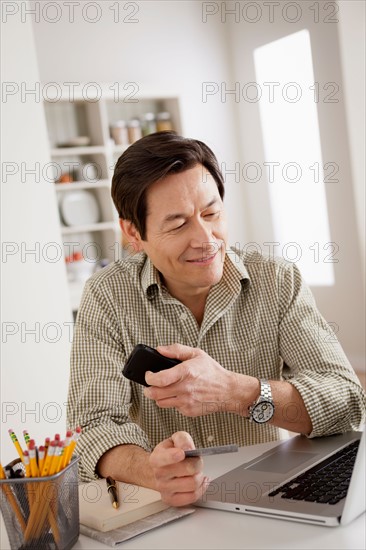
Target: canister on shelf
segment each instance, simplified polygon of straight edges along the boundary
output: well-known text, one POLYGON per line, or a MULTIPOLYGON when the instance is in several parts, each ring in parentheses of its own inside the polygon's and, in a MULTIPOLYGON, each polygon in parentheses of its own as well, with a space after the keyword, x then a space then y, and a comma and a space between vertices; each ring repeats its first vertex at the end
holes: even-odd
POLYGON ((116 145, 128 145, 129 143, 128 136, 128 132, 126 122, 123 120, 118 120, 110 126, 111 137, 112 137, 116 145))
POLYGON ((155 114, 151 112, 147 112, 149 113, 145 113, 142 117, 142 132, 143 136, 150 135, 148 134, 154 133, 157 131, 156 124, 155 114))
POLYGON ((156 121, 157 131, 162 131, 173 130, 172 122, 171 120, 171 116, 169 112, 158 112, 156 116, 156 121))
POLYGON ((137 119, 131 119, 127 124, 128 131, 128 135, 129 143, 131 144, 133 143, 142 137, 142 133, 140 121, 137 119))

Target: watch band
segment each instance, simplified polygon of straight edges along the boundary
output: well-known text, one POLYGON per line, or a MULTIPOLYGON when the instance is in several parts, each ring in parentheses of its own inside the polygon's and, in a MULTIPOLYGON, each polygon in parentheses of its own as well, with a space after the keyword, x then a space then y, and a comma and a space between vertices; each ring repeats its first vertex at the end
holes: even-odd
POLYGON ((273 402, 272 397, 271 387, 267 379, 258 379, 260 383, 260 393, 259 397, 255 400, 249 408, 249 420, 254 421, 258 423, 265 423, 269 421, 273 416, 275 407, 273 402), (266 404, 264 409, 262 409, 258 414, 262 416, 263 420, 259 416, 257 417, 259 407, 262 403, 266 404), (264 415, 264 411, 266 409, 270 414, 265 420, 264 415))
POLYGON ((272 401, 272 396, 271 387, 269 383, 266 379, 262 379, 260 380, 261 388, 261 392, 260 397, 264 398, 265 400, 272 401))

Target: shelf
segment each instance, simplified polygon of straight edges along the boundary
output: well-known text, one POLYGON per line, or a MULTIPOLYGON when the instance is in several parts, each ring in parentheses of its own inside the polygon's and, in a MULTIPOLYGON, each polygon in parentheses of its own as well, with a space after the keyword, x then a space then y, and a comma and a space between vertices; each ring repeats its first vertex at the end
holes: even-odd
POLYGON ((100 180, 96 182, 81 181, 68 183, 55 183, 55 187, 58 192, 66 192, 75 190, 90 189, 97 189, 103 187, 110 189, 111 185, 109 180, 105 179, 106 180, 100 180))
POLYGON ((51 148, 51 156, 55 157, 75 155, 84 155, 101 154, 105 154, 105 146, 82 146, 78 147, 67 147, 51 148))
POLYGON ((61 226, 61 233, 64 235, 86 232, 112 230, 114 231, 119 228, 116 222, 99 222, 101 223, 90 224, 77 226, 73 226, 69 227, 61 226))
MULTIPOLYGON (((111 137, 111 125, 118 120, 129 120, 142 117, 148 112, 156 113, 166 111, 170 113, 173 126, 177 132, 181 133, 181 120, 178 96, 163 93, 139 94, 138 101, 126 101, 126 94, 121 90, 116 94, 115 85, 103 84, 103 93, 98 101, 89 101, 76 92, 75 100, 71 101, 69 91, 66 87, 59 102, 44 100, 45 115, 48 133, 55 193, 59 211, 61 239, 64 246, 65 258, 70 254, 70 250, 84 254, 95 254, 97 259, 106 259, 111 262, 126 256, 122 246, 122 235, 118 220, 118 214, 111 196, 111 183, 117 159, 129 148, 131 144, 117 145, 111 137), (67 193, 82 191, 94 196, 99 206, 99 218, 83 218, 105 220, 102 222, 71 226, 63 225, 63 203, 67 193), (77 136, 88 136, 90 140, 89 145, 65 147, 59 145, 70 143, 77 136), (61 178, 74 180, 68 183, 57 183, 61 178), (90 173, 88 165, 94 165, 94 169, 90 173), (70 178, 61 177, 66 175, 70 178)), ((74 313, 78 309, 85 281, 67 279, 74 313)))

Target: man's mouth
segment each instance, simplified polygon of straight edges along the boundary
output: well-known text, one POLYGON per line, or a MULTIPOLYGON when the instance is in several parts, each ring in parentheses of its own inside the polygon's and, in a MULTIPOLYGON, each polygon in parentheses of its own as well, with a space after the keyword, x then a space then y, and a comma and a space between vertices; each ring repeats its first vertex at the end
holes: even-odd
POLYGON ((187 260, 186 261, 190 263, 195 263, 204 264, 209 263, 213 261, 217 253, 207 256, 203 257, 201 257, 193 259, 187 260))

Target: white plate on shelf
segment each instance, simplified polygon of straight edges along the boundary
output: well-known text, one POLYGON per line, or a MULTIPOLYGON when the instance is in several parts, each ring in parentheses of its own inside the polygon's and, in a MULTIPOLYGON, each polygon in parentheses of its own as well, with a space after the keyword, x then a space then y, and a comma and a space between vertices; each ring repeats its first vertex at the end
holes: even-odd
POLYGON ((60 209, 63 221, 68 226, 74 226, 98 223, 100 219, 100 214, 98 201, 91 192, 84 190, 76 191, 65 192, 60 205, 60 209))

